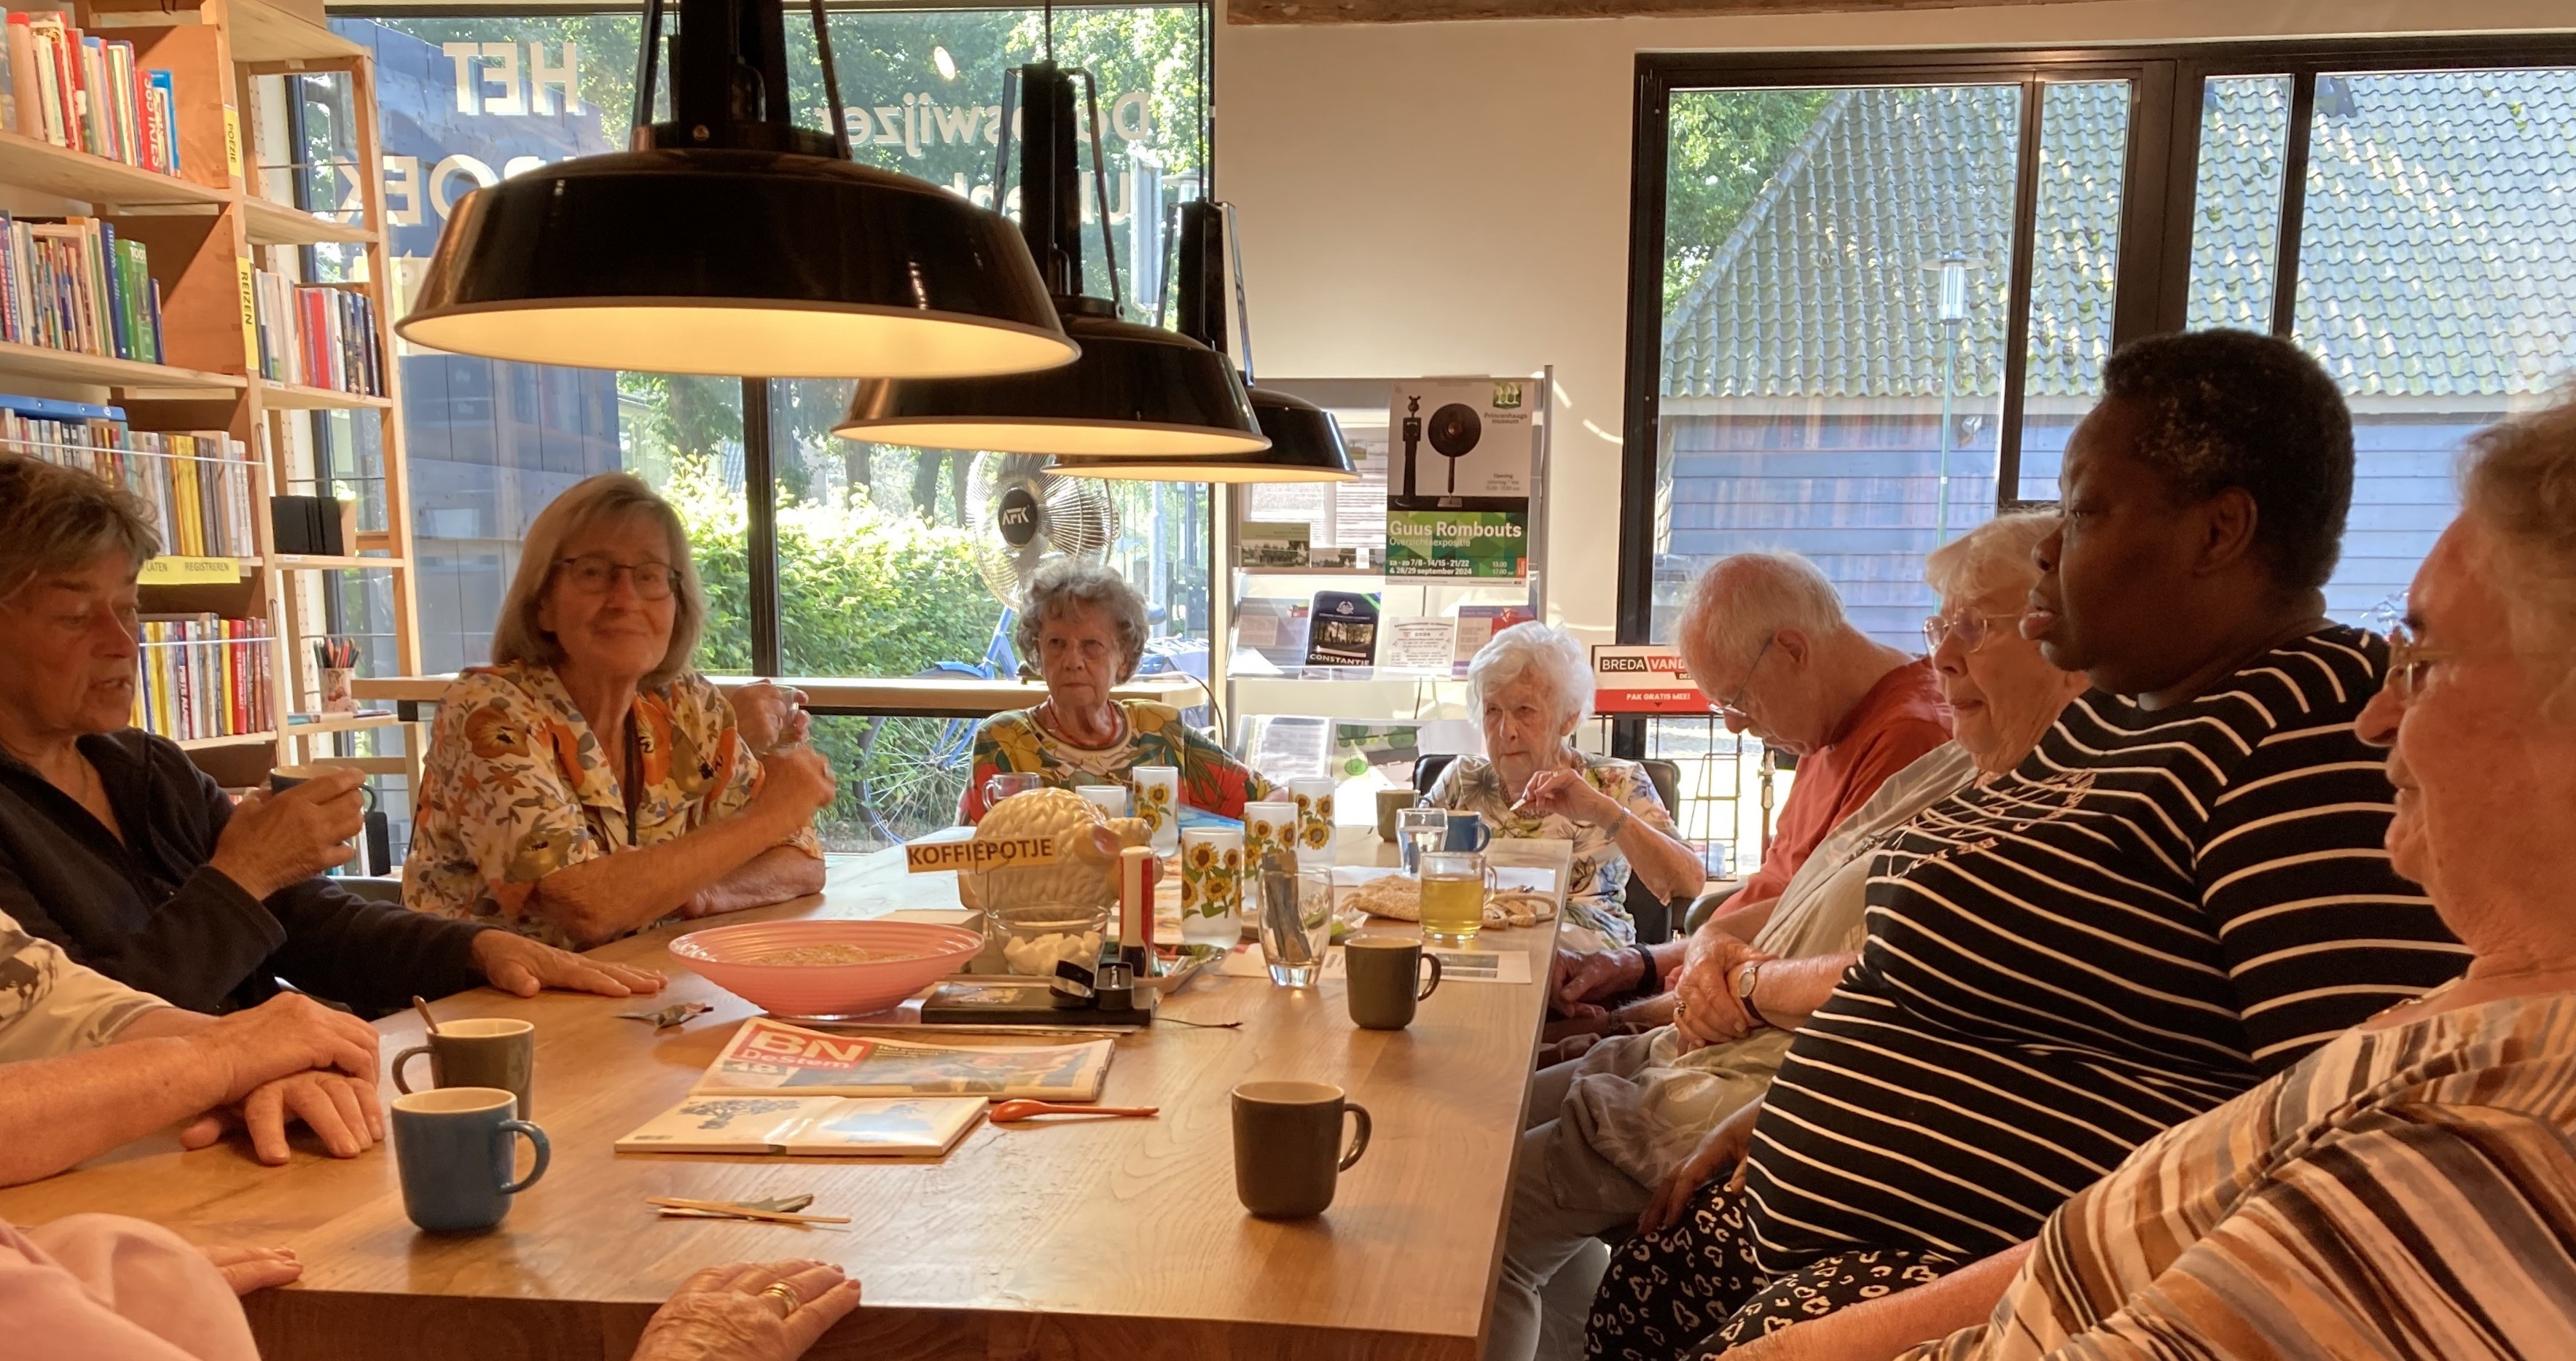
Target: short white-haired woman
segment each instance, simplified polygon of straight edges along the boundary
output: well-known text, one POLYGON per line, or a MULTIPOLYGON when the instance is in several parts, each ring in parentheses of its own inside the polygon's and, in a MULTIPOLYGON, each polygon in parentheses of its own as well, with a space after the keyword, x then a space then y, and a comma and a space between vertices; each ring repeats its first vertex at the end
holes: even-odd
POLYGON ((825 879, 813 819, 835 794, 824 759, 802 744, 755 750, 723 694, 690 666, 705 615, 704 597, 677 512, 633 475, 611 472, 575 484, 535 517, 493 635, 493 666, 466 671, 443 696, 425 769, 406 872, 406 903, 418 910, 491 922, 557 944, 588 948, 675 916, 699 917, 773 903, 819 891, 825 879))
POLYGON ((1676 837, 1673 822, 1641 765, 1581 751, 1570 740, 1594 699, 1594 683, 1583 647, 1563 631, 1534 621, 1500 631, 1477 652, 1468 665, 1469 706, 1480 722, 1486 753, 1454 759, 1423 797, 1428 805, 1477 813, 1497 837, 1566 839, 1574 843, 1566 927, 1596 934, 1603 948, 1633 944, 1636 930, 1623 902, 1631 867, 1657 896, 1677 900, 1699 891, 1707 876, 1696 853, 1676 837))
POLYGON ((996 774, 1035 774, 1049 787, 1131 783, 1137 766, 1167 766, 1178 770, 1182 802, 1221 816, 1240 819, 1246 802, 1272 797, 1271 784, 1186 722, 1178 709, 1157 702, 1113 697, 1113 689, 1135 676, 1150 632, 1144 599, 1118 573, 1104 566, 1060 560, 1042 566, 1031 580, 1027 603, 1016 620, 1014 642, 1047 686, 1048 699, 1031 709, 998 713, 979 727, 975 736, 970 780, 960 807, 961 822, 978 823, 988 809, 985 787, 996 774))

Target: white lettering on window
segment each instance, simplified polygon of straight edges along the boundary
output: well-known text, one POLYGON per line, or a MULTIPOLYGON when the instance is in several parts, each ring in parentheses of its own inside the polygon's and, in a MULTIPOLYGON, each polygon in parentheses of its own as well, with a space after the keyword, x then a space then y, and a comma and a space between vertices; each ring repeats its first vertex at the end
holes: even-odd
POLYGON ((449 217, 456 197, 449 192, 448 184, 452 175, 461 173, 474 182, 474 187, 488 186, 498 182, 498 177, 487 164, 477 158, 459 153, 448 156, 437 163, 430 176, 430 198, 438 217, 443 221, 449 217))
POLYGON ((545 59, 545 46, 541 43, 528 43, 527 69, 531 103, 535 113, 550 114, 556 112, 557 99, 549 87, 561 90, 560 109, 566 115, 578 115, 584 111, 578 97, 578 46, 572 41, 562 43, 561 64, 550 65, 545 59))
POLYGON ((422 222, 420 195, 420 168, 418 156, 382 156, 384 205, 389 222, 397 226, 416 226, 422 222))
POLYGON ((488 43, 480 45, 481 54, 488 61, 498 63, 498 71, 485 70, 478 84, 483 100, 485 113, 495 115, 524 115, 528 110, 520 88, 520 66, 518 45, 514 43, 488 43), (501 93, 492 93, 496 81, 501 93))
POLYGON ((475 65, 482 51, 481 45, 470 42, 441 43, 441 49, 454 66, 456 105, 458 112, 470 115, 480 113, 476 94, 477 76, 475 65))

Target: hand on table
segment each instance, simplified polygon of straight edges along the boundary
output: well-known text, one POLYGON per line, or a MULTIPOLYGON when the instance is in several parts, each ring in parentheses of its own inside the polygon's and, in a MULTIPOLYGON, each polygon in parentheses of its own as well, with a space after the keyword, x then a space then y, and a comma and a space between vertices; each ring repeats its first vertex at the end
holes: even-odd
POLYGON ((256 788, 235 806, 208 862, 231 879, 253 898, 264 899, 291 885, 348 862, 355 854, 347 843, 364 829, 364 810, 359 791, 366 777, 356 770, 339 767, 278 794, 256 788))
POLYGON ((1550 767, 1531 776, 1514 807, 1539 816, 1561 814, 1578 823, 1603 826, 1617 821, 1626 810, 1622 805, 1592 785, 1579 770, 1550 767))
POLYGON ((286 1164, 291 1153, 286 1129, 290 1120, 302 1120, 334 1158, 353 1158, 384 1140, 382 1108, 374 1082, 329 1072, 309 1071, 263 1084, 237 1105, 206 1113, 180 1130, 181 1146, 191 1150, 217 1143, 230 1128, 247 1128, 258 1160, 272 1167, 286 1164))
POLYGON ((800 689, 781 687, 766 679, 736 689, 728 697, 736 717, 737 731, 755 755, 764 754, 775 747, 803 742, 810 728, 811 716, 803 709, 809 697, 800 689))
POLYGON ((1721 1175, 1726 1175, 1729 1191, 1741 1186, 1744 1175, 1744 1158, 1761 1104, 1757 1101, 1741 1108, 1709 1131, 1688 1157, 1668 1175, 1638 1219, 1639 1232, 1650 1235, 1662 1233, 1678 1222, 1696 1194, 1721 1175))
POLYGON ((650 1320, 631 1361, 790 1361, 803 1355, 833 1324, 859 1306, 862 1287, 836 1266, 798 1260, 764 1264, 733 1264, 708 1268, 691 1275, 650 1320), (782 1315, 786 1302, 777 1295, 762 1293, 782 1284, 804 1304, 782 1315))
POLYGON ((364 1022, 296 993, 282 993, 257 1007, 224 1016, 185 1037, 221 1082, 221 1104, 242 1103, 254 1090, 277 1079, 315 1069, 334 1070, 372 1085, 379 1071, 378 1033, 364 1022))
POLYGON ((299 1278, 302 1268, 293 1250, 229 1245, 200 1245, 197 1250, 219 1271, 236 1296, 246 1295, 260 1289, 282 1285, 299 1278))
POLYGON ((493 988, 530 998, 547 988, 617 997, 658 992, 668 982, 662 973, 593 959, 547 945, 503 929, 479 931, 470 945, 474 964, 493 988))

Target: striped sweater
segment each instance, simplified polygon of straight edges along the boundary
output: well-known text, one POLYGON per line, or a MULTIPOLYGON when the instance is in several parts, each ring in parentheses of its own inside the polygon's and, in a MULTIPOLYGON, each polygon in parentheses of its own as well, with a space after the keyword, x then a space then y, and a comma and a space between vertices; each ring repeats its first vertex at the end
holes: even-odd
POLYGON ((2153 1139, 2112 1176, 2081 1192, 2056 1214, 1989 1322, 1915 1349, 1900 1361, 2217 1361, 2417 1361, 2476 1361, 2576 1357, 2576 993, 2497 1001, 2383 1029, 2353 1031, 2252 1092, 2153 1139))
POLYGON ((2079 698, 2016 771, 1937 805, 1893 835, 1873 874, 1862 958, 1796 1039, 1759 1119, 1747 1163, 1748 1217, 1759 1264, 1775 1274, 1851 1248, 1932 1249, 1970 1260, 2030 1237, 2050 1212, 2157 1133, 2241 1093, 2365 1017, 2454 977, 2467 961, 2418 889, 2391 871, 2381 841, 2394 804, 2380 754, 2357 740, 2353 719, 2378 687, 2386 650, 2377 638, 2337 626, 2286 643, 2191 702, 2155 712, 2098 691, 2079 698))

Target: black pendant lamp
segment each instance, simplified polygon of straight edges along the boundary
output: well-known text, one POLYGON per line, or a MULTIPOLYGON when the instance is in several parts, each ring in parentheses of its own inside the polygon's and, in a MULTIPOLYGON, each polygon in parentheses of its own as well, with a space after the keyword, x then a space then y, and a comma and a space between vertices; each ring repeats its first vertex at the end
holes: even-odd
POLYGON ((1011 374, 1067 364, 1078 354, 1013 226, 1001 215, 920 180, 853 164, 820 0, 809 1, 835 131, 830 136, 792 124, 779 0, 680 0, 671 61, 672 122, 651 124, 665 0, 646 0, 631 149, 530 170, 464 196, 444 230, 413 309, 395 328, 405 339, 438 349, 506 360, 671 373, 811 377, 1011 374))
POLYGON ((1250 457, 1217 461, 1193 461, 1150 458, 1086 459, 1060 466, 1063 472, 1112 479, 1187 482, 1264 483, 1350 481, 1359 478, 1337 422, 1329 412, 1293 395, 1260 387, 1251 381, 1249 330, 1240 287, 1228 288, 1228 263, 1239 286, 1240 260, 1231 205, 1202 199, 1180 205, 1175 293, 1176 329, 1220 352, 1241 351, 1247 395, 1270 450, 1250 457), (1233 340, 1229 342, 1228 310, 1234 314, 1233 340))
MULTIPOLYGON (((974 379, 912 378, 863 381, 836 433, 851 439, 918 447, 1052 455, 1078 461, 1083 472, 1101 455, 1230 459, 1268 448, 1238 374, 1226 357, 1185 335, 1120 320, 1114 245, 1109 246, 1110 300, 1085 296, 1082 286, 1077 124, 1073 75, 1043 60, 1017 72, 1023 126, 1019 137, 1021 228, 1080 359, 1051 371, 974 379)), ((1106 242, 1107 198, 1094 99, 1090 121, 1093 167, 1106 242)), ((1003 157, 1012 151, 1006 90, 1003 157)))

